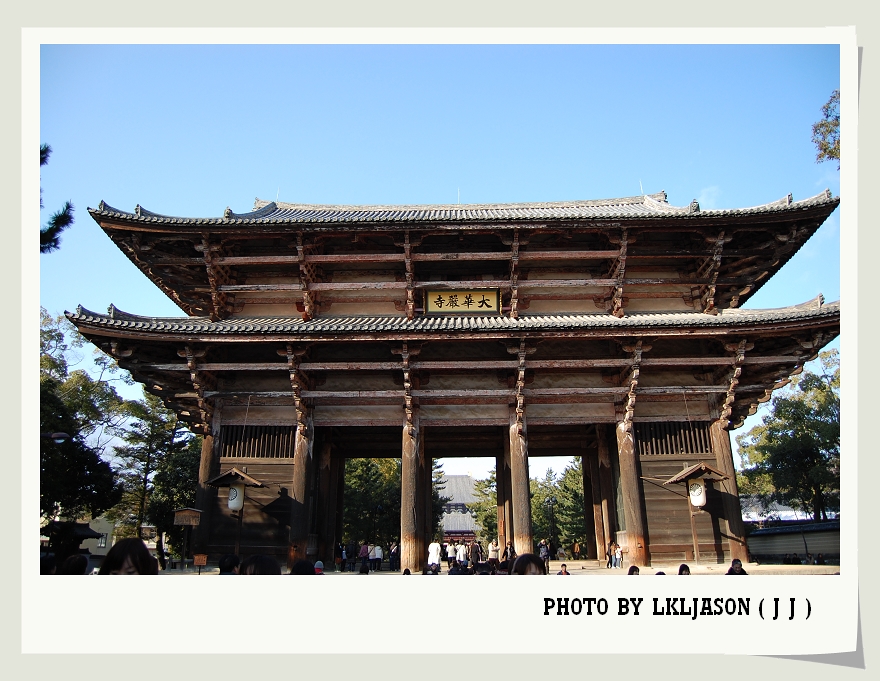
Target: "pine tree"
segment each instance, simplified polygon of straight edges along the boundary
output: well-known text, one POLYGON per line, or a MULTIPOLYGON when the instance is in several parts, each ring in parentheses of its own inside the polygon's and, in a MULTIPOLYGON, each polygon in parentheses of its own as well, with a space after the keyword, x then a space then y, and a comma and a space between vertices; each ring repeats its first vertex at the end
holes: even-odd
MULTIPOLYGON (((49 222, 41 228, 40 241, 40 253, 48 253, 60 248, 60 236, 62 232, 74 223, 73 211, 74 207, 70 201, 66 201, 62 208, 51 216, 49 222)), ((42 144, 40 148, 40 163, 41 167, 46 165, 52 152, 51 147, 47 144, 42 144)), ((40 208, 43 209, 42 190, 41 187, 40 208)))

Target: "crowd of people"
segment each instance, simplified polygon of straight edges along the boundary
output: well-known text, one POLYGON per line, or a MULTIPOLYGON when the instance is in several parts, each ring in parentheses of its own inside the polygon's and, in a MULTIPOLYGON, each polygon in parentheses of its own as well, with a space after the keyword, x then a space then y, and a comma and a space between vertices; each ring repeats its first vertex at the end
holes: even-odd
MULTIPOLYGON (((550 548, 546 540, 539 541, 537 553, 517 554, 510 540, 502 550, 496 540, 491 541, 485 550, 477 540, 442 543, 437 538, 428 545, 427 559, 422 570, 423 575, 441 575, 441 563, 446 562, 446 574, 453 575, 477 574, 482 575, 514 574, 531 575, 549 575, 550 548)), ((400 546, 393 541, 386 552, 382 546, 364 541, 360 546, 351 541, 348 545, 338 544, 335 549, 334 568, 336 572, 356 572, 363 574, 380 571, 387 552, 389 571, 400 571, 400 546)), ((107 553, 97 574, 128 575, 158 574, 158 562, 140 538, 126 538, 116 542, 107 553)), ((241 558, 233 553, 221 556, 218 567, 221 575, 282 574, 281 564, 274 556, 255 554, 241 558)), ((83 554, 74 554, 57 566, 51 557, 41 558, 41 574, 86 574, 88 560, 83 554)), ((325 574, 324 562, 299 559, 292 564, 288 574, 325 574)), ((611 541, 606 555, 609 568, 620 568, 620 546, 611 541)), ((748 575, 739 559, 733 559, 726 575, 748 575)), ((691 570, 687 564, 680 564, 678 575, 691 575, 691 570)), ((627 575, 640 575, 640 568, 634 564, 628 569, 627 575)), ((564 562, 556 575, 570 575, 564 562)), ((806 564, 824 564, 824 557, 820 553, 815 562, 806 564)), ((410 569, 404 569, 403 575, 411 574, 410 569)), ((665 575, 664 571, 657 571, 656 575, 665 575)), ((796 553, 792 561, 798 564, 796 553)))

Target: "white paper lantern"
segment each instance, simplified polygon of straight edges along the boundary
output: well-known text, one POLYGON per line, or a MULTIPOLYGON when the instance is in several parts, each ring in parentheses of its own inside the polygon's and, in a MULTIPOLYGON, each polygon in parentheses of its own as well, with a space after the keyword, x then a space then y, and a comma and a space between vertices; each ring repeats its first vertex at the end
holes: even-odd
POLYGON ((228 507, 229 509, 235 511, 241 510, 243 507, 245 487, 244 483, 236 483, 229 486, 228 507))
POLYGON ((701 478, 696 479, 687 480, 687 486, 691 504, 695 507, 703 507, 706 503, 706 488, 704 480, 701 478))

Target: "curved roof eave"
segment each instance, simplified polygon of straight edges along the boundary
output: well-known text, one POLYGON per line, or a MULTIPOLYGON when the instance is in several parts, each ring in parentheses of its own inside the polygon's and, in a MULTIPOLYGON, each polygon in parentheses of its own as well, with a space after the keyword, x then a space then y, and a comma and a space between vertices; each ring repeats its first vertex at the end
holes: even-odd
POLYGON ((518 222, 549 220, 599 220, 717 218, 793 212, 823 206, 833 209, 839 204, 839 197, 835 197, 827 190, 801 201, 793 201, 791 194, 777 201, 749 208, 702 210, 696 200, 683 207, 668 205, 665 192, 650 195, 600 200, 534 203, 442 205, 387 205, 363 206, 297 204, 256 200, 253 212, 238 214, 227 208, 222 217, 192 218, 162 215, 137 206, 134 212, 121 211, 102 201, 97 209, 87 209, 93 218, 132 223, 190 226, 216 225, 220 226, 249 225, 417 223, 473 223, 518 222))

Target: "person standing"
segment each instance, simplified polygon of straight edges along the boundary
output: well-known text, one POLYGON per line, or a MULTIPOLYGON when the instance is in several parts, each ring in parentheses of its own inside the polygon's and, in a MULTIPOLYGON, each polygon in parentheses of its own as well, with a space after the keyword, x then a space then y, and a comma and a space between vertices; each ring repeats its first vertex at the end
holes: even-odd
POLYGON ((512 568, 517 555, 512 543, 512 541, 507 541, 501 558, 504 571, 510 572, 512 568))
POLYGON ((374 571, 381 571, 381 566, 384 556, 383 549, 380 544, 376 544, 374 551, 374 571))
POLYGON ((618 544, 615 545, 615 550, 614 567, 621 569, 622 567, 622 547, 618 544))
POLYGON ((581 549, 578 541, 576 541, 572 544, 571 551, 572 549, 572 554, 575 560, 580 560, 581 549))
POLYGON ((470 547, 470 562, 473 568, 475 574, 476 574, 478 564, 481 560, 481 556, 482 552, 479 544, 476 540, 472 540, 470 547))
POLYGON ((467 548, 464 542, 457 545, 456 552, 456 556, 457 560, 462 567, 467 568, 468 564, 468 555, 467 548))
POLYGON ((569 575, 571 574, 567 571, 567 567, 565 563, 562 563, 560 567, 561 567, 560 571, 556 573, 558 574, 556 575, 569 575))
POLYGON ((369 573, 369 568, 368 564, 370 549, 366 539, 360 548, 358 556, 361 560, 361 572, 363 575, 365 568, 367 573, 369 573))
POLYGON ((549 574, 550 549, 545 539, 541 539, 539 547, 538 555, 544 565, 544 574, 549 574))
POLYGON ((491 572, 493 575, 497 573, 499 562, 500 549, 496 540, 493 539, 488 548, 488 562, 490 566, 491 572))
POLYGON ((611 540, 608 545, 608 548, 606 552, 607 561, 606 564, 606 568, 611 569, 613 565, 615 553, 615 549, 617 545, 615 541, 611 540))
POLYGON ((389 553, 389 571, 395 571, 399 570, 399 559, 400 553, 398 544, 396 542, 392 542, 389 553))
POLYGON ((441 547, 438 541, 435 538, 428 547, 428 565, 432 570, 434 565, 439 571, 441 547))

